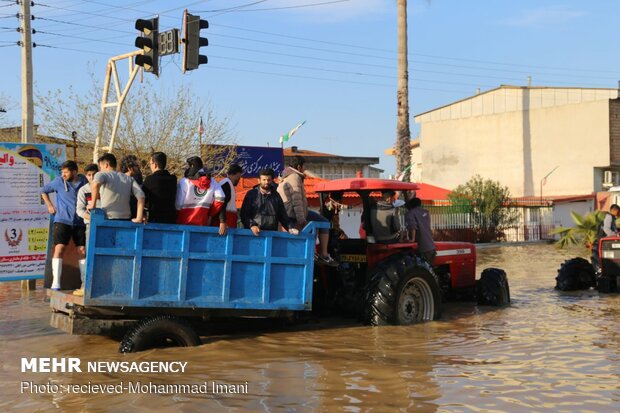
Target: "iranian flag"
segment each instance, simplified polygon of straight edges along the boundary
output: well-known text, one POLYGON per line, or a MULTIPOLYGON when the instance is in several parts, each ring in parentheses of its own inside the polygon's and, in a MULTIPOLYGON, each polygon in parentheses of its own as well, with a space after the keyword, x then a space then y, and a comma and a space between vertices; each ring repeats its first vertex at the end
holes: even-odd
POLYGON ((297 131, 301 126, 305 124, 306 121, 303 121, 292 129, 287 133, 281 136, 279 139, 280 144, 282 144, 285 142, 289 141, 289 140, 297 131))

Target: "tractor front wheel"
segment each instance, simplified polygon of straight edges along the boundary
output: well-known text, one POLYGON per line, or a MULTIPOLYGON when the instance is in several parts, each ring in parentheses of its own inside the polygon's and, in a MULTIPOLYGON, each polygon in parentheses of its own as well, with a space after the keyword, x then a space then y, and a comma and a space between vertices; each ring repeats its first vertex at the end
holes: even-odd
POLYGON ((510 304, 510 293, 508 281, 505 271, 497 268, 487 268, 482 272, 481 276, 476 285, 476 290, 477 300, 479 305, 504 306, 510 304))
POLYGON ((558 274, 556 278, 556 289, 562 291, 584 290, 596 285, 595 273, 592 264, 583 258, 577 257, 564 262, 558 270, 558 274))
POLYGON ((441 292, 437 281, 431 269, 426 262, 410 254, 398 254, 387 259, 385 263, 380 264, 373 273, 367 290, 364 311, 364 320, 366 324, 377 326, 382 325, 407 325, 437 319, 441 316, 441 292))

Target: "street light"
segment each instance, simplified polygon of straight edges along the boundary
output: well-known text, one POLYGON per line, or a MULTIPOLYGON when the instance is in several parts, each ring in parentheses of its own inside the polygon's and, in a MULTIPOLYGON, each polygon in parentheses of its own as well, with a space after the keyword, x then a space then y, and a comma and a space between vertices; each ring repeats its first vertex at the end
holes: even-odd
POLYGON ((557 169, 558 169, 559 165, 554 168, 547 174, 541 179, 540 188, 540 198, 539 219, 539 240, 542 240, 542 217, 543 195, 543 187, 546 183, 547 178, 557 169))

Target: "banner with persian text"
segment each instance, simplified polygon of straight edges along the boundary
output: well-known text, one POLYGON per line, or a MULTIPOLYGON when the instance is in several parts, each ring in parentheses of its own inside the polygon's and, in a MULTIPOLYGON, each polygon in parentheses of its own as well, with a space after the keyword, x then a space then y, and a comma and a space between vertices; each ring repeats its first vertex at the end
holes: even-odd
POLYGON ((0 204, 0 281, 43 278, 45 267, 49 226, 49 214, 40 196, 41 187, 60 175, 60 166, 66 158, 66 149, 65 145, 0 142, 0 204))

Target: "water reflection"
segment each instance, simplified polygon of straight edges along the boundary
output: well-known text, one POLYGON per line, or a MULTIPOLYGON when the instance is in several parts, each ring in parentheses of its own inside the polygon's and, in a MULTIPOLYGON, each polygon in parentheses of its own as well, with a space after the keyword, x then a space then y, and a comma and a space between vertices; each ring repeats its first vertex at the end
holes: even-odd
POLYGON ((479 272, 486 266, 506 269, 510 279, 512 306, 504 309, 478 307, 469 303, 447 304, 442 321, 409 327, 368 328, 347 320, 331 320, 286 329, 261 327, 248 332, 223 332, 205 339, 206 344, 197 348, 154 350, 136 354, 122 355, 117 353, 118 343, 108 338, 70 336, 49 327, 49 311, 43 290, 22 294, 17 283, 0 285, 0 336, 2 340, 0 374, 0 411, 107 411, 218 412, 345 411, 350 412, 385 411, 446 412, 620 412, 620 295, 600 295, 595 291, 565 293, 553 291, 555 273, 561 262, 576 253, 556 250, 547 244, 526 246, 484 248, 479 250, 479 272), (19 394, 20 381, 59 384, 112 384, 131 381, 170 384, 211 382, 248 383, 248 394, 209 395, 97 394, 19 394), (183 374, 59 373, 20 373, 19 358, 36 357, 79 357, 83 361, 188 361, 188 371, 183 374))

